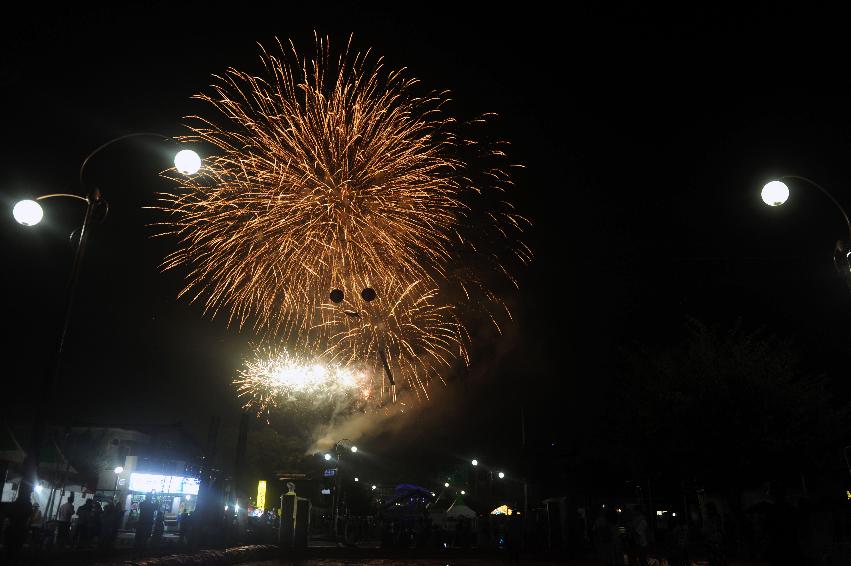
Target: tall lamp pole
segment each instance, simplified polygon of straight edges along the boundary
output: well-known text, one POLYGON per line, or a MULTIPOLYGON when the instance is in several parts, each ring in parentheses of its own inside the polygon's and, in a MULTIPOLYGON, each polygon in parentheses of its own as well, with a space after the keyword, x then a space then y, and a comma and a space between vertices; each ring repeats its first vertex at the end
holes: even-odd
MULTIPOLYGON (((340 511, 340 506, 342 505, 343 493, 343 486, 341 466, 342 459, 340 453, 340 445, 344 442, 352 442, 348 439, 341 439, 335 443, 334 447, 337 463, 335 476, 336 478, 336 487, 333 499, 332 507, 333 519, 333 533, 335 541, 339 541, 339 527, 338 527, 340 511)), ((357 453, 358 449, 356 445, 351 445, 349 449, 353 453, 357 453)))
MULTIPOLYGON (((146 136, 152 136, 167 140, 173 139, 157 133, 144 132, 123 135, 106 142, 91 152, 82 162, 79 174, 80 184, 85 189, 85 196, 61 193, 43 195, 33 200, 25 200, 14 205, 13 214, 18 223, 32 227, 42 219, 43 213, 38 201, 53 198, 69 198, 86 203, 86 209, 76 246, 71 270, 65 292, 65 306, 57 344, 43 374, 41 386, 46 411, 33 411, 33 420, 30 444, 23 466, 23 476, 19 486, 12 525, 13 544, 22 543, 26 530, 26 522, 32 511, 31 497, 36 481, 47 420, 46 415, 52 414, 54 391, 60 371, 65 341, 74 305, 81 267, 91 226, 98 211, 102 209, 104 217, 108 206, 98 188, 87 188, 84 179, 86 167, 94 156, 112 144, 128 138, 146 136)), ((182 174, 194 174, 200 169, 201 161, 197 154, 189 150, 182 150, 175 158, 175 166, 182 174)))

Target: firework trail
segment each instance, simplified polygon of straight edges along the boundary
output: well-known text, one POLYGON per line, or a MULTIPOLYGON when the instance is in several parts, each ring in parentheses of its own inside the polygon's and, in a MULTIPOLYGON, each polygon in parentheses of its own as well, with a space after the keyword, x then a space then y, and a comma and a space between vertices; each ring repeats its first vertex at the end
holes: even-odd
POLYGON ((496 322, 494 305, 502 305, 499 295, 484 283, 476 264, 514 283, 502 255, 526 263, 532 256, 520 237, 526 222, 503 196, 511 184, 503 143, 482 143, 444 111, 447 93, 416 95, 417 80, 384 68, 381 58, 370 65, 368 52, 332 58, 327 40, 317 38, 317 56, 310 60, 278 44, 280 55, 273 55, 261 47, 262 77, 231 68, 215 79, 211 93, 197 95, 212 115, 187 117, 190 133, 181 140, 216 147, 196 177, 172 177, 179 188, 161 196, 158 208, 168 214, 158 233, 178 238, 178 247, 163 261, 163 269, 182 268, 188 273, 182 295, 205 304, 205 314, 226 313, 229 322, 252 325, 262 335, 341 364, 379 365, 373 379, 390 380, 427 396, 427 385, 456 362, 468 360, 467 314, 477 310, 496 322))

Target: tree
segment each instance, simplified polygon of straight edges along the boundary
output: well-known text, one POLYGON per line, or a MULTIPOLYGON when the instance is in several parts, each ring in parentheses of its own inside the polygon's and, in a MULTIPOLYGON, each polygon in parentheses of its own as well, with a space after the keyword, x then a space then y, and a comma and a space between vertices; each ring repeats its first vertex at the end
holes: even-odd
POLYGON ((738 324, 729 329, 711 328, 696 320, 690 320, 683 341, 672 346, 641 351, 629 355, 619 382, 615 419, 626 441, 622 448, 635 477, 667 476, 672 479, 708 478, 729 485, 752 479, 763 479, 781 474, 793 475, 803 470, 824 465, 847 436, 848 403, 835 404, 823 378, 810 376, 800 371, 797 357, 790 344, 759 332, 745 332, 738 324))

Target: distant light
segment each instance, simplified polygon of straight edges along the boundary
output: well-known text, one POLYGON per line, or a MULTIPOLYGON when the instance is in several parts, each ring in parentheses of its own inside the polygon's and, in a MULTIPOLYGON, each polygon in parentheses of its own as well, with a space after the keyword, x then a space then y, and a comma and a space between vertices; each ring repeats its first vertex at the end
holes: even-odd
POLYGON ((505 473, 501 471, 499 473, 498 471, 498 476, 500 479, 504 479, 505 475, 505 473))
POLYGON ((228 511, 229 507, 228 505, 225 505, 224 508, 225 511, 228 511))
POLYGON ((789 196, 789 190, 786 184, 780 181, 771 181, 764 186, 761 193, 762 200, 769 206, 779 206, 785 203, 789 196))
POLYGON ((197 173, 201 167, 201 160, 197 153, 191 150, 186 149, 180 151, 175 155, 174 162, 176 168, 181 174, 190 175, 197 173))
POLYGON ((357 477, 355 477, 354 480, 355 482, 359 482, 359 478, 357 477))
POLYGON ((191 496, 190 494, 186 494, 185 496, 185 500, 191 500, 191 496))
POLYGON ((372 490, 376 490, 377 488, 377 486, 376 485, 372 485, 371 488, 372 490))
POLYGON ((114 472, 115 474, 119 474, 123 473, 124 469, 122 466, 118 466, 114 468, 114 472))
POLYGON ((657 517, 658 516, 663 516, 665 512, 666 511, 658 510, 656 512, 657 517))
POLYGON ((234 506, 234 511, 238 513, 240 509, 238 504, 234 506))
POLYGON ((42 485, 39 484, 35 486, 35 490, 37 493, 41 493, 43 489, 42 485))
POLYGON ((465 490, 461 490, 461 495, 466 495, 466 494, 465 490))
POLYGON ((616 511, 618 513, 622 513, 622 509, 621 508, 617 508, 616 511))
POLYGON ((331 455, 327 453, 324 455, 324 459, 327 461, 330 461, 332 457, 331 456, 331 455))
POLYGON ((676 512, 672 513, 672 517, 676 517, 676 513, 674 513, 676 512))
POLYGON ((43 211, 39 203, 33 200, 22 200, 15 204, 13 208, 13 216, 17 222, 25 226, 33 226, 39 223, 43 217, 43 211))
POLYGON ((435 492, 431 492, 431 496, 433 497, 435 496, 435 492))
POLYGON ((444 487, 448 488, 451 485, 447 482, 445 482, 444 485, 444 487))
POLYGON ((478 461, 477 459, 473 459, 471 463, 472 463, 473 466, 477 466, 478 465, 478 461))
POLYGON ((354 453, 356 453, 358 450, 357 446, 352 446, 351 448, 351 452, 354 453))

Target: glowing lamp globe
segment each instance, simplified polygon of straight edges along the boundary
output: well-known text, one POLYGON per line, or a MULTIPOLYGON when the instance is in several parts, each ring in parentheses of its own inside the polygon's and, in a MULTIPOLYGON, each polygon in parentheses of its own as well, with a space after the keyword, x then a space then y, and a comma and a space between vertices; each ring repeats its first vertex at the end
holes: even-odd
POLYGON ((324 455, 324 459, 327 461, 330 461, 331 459, 331 455, 327 453, 324 455))
POLYGON ((478 465, 478 461, 477 459, 473 459, 471 463, 472 463, 473 466, 477 466, 478 465))
POLYGON ((115 474, 119 474, 123 473, 124 469, 122 466, 117 466, 116 468, 115 466, 114 472, 115 474))
POLYGON ((176 168, 181 174, 190 175, 197 173, 201 167, 201 160, 197 153, 191 150, 181 150, 175 155, 174 162, 176 168))
POLYGON ((358 450, 357 446, 352 446, 351 448, 351 452, 354 453, 356 453, 358 450))
POLYGON ((789 190, 786 184, 780 181, 771 181, 764 186, 761 192, 762 199, 768 206, 779 206, 785 203, 789 196, 789 190))
POLYGON ((13 209, 13 215, 16 221, 21 224, 27 226, 33 226, 39 223, 43 217, 43 211, 39 203, 33 200, 24 200, 17 202, 13 209))
POLYGON ((500 479, 504 479, 505 475, 504 472, 499 471, 498 476, 500 479))

